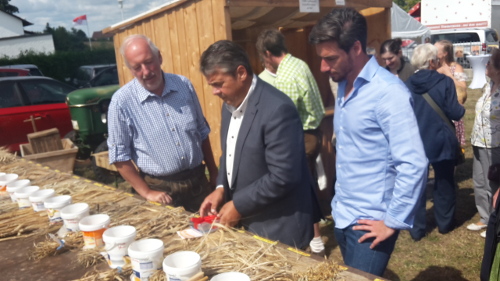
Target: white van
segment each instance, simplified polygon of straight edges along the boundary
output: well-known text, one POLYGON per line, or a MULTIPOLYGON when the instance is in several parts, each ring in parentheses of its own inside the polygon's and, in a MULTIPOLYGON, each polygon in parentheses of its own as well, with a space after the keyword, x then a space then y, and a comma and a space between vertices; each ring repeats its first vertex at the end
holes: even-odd
POLYGON ((468 68, 468 62, 465 58, 470 55, 477 55, 490 53, 492 48, 499 48, 498 34, 494 29, 488 28, 477 28, 473 29, 449 30, 431 30, 431 44, 441 40, 447 40, 453 43, 454 46, 455 58, 461 65, 468 68))

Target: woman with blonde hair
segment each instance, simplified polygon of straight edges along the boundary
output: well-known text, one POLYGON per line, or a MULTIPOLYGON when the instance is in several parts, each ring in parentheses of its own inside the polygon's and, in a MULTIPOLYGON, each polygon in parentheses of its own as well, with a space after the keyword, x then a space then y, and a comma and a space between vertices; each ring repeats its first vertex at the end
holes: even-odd
MULTIPOLYGON (((458 102, 463 105, 467 98, 466 83, 467 77, 461 65, 455 62, 454 57, 453 45, 450 41, 446 40, 441 40, 435 43, 438 50, 437 57, 439 61, 437 71, 451 78, 455 84, 458 102)), ((462 148, 465 146, 465 135, 464 122, 462 119, 458 121, 454 121, 456 131, 456 135, 462 148)))
MULTIPOLYGON (((434 205, 434 214, 439 232, 443 234, 453 230, 455 226, 454 216, 456 207, 456 192, 454 176, 454 172, 457 156, 458 143, 451 120, 460 120, 466 111, 458 102, 456 95, 454 82, 448 77, 435 71, 438 67, 437 49, 434 45, 426 43, 416 47, 411 60, 412 65, 417 69, 414 75, 410 76, 405 83, 412 94, 414 102, 413 106, 425 152, 428 159, 434 170, 434 189, 433 193, 434 205)), ((422 192, 416 211, 414 224, 410 234, 413 240, 418 241, 426 235, 426 193, 422 192)))

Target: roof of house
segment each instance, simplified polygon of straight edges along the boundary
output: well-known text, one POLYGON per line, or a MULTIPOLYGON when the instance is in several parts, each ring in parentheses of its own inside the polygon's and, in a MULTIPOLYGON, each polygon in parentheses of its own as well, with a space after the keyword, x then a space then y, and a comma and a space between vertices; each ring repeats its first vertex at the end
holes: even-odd
POLYGON ((0 11, 0 13, 2 13, 6 15, 10 16, 22 21, 23 27, 31 25, 33 25, 33 23, 29 22, 28 21, 17 16, 12 14, 7 13, 3 11, 0 11))

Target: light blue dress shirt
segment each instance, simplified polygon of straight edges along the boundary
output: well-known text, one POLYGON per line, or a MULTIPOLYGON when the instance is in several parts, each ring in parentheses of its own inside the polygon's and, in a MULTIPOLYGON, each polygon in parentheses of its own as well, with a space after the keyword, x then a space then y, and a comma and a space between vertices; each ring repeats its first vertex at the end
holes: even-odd
POLYGON ((337 152, 336 164, 337 178, 334 197, 332 201, 332 214, 337 228, 342 229, 354 224, 360 219, 383 220, 386 226, 396 229, 408 229, 412 227, 416 203, 423 189, 426 178, 428 165, 413 109, 411 94, 401 80, 378 65, 377 61, 372 57, 354 81, 354 88, 350 95, 345 99, 346 80, 339 83, 334 120, 334 127, 337 138, 336 148, 337 152))
POLYGON ((125 85, 114 94, 108 112, 108 133, 109 159, 110 163, 133 160, 142 172, 156 176, 167 176, 200 165, 204 157, 201 147, 203 140, 207 138, 210 129, 204 117, 195 91, 190 81, 185 77, 179 75, 164 73, 165 87, 161 97, 148 91, 135 79, 125 85))

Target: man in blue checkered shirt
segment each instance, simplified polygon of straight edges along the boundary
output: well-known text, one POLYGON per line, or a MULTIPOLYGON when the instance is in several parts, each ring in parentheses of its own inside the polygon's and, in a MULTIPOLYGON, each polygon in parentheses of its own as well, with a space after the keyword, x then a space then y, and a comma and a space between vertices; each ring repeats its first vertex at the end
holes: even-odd
POLYGON ((161 68, 162 58, 158 48, 144 35, 131 35, 124 40, 121 51, 127 66, 135 78, 117 91, 113 96, 108 113, 109 123, 108 127, 109 135, 108 142, 110 163, 115 165, 120 174, 131 184, 135 191, 147 200, 177 206, 183 206, 186 210, 194 212, 198 210, 203 200, 214 189, 217 171, 208 136, 210 129, 204 117, 193 86, 187 78, 182 76, 163 72, 161 68), (211 183, 206 179, 204 161, 208 168, 211 183))

